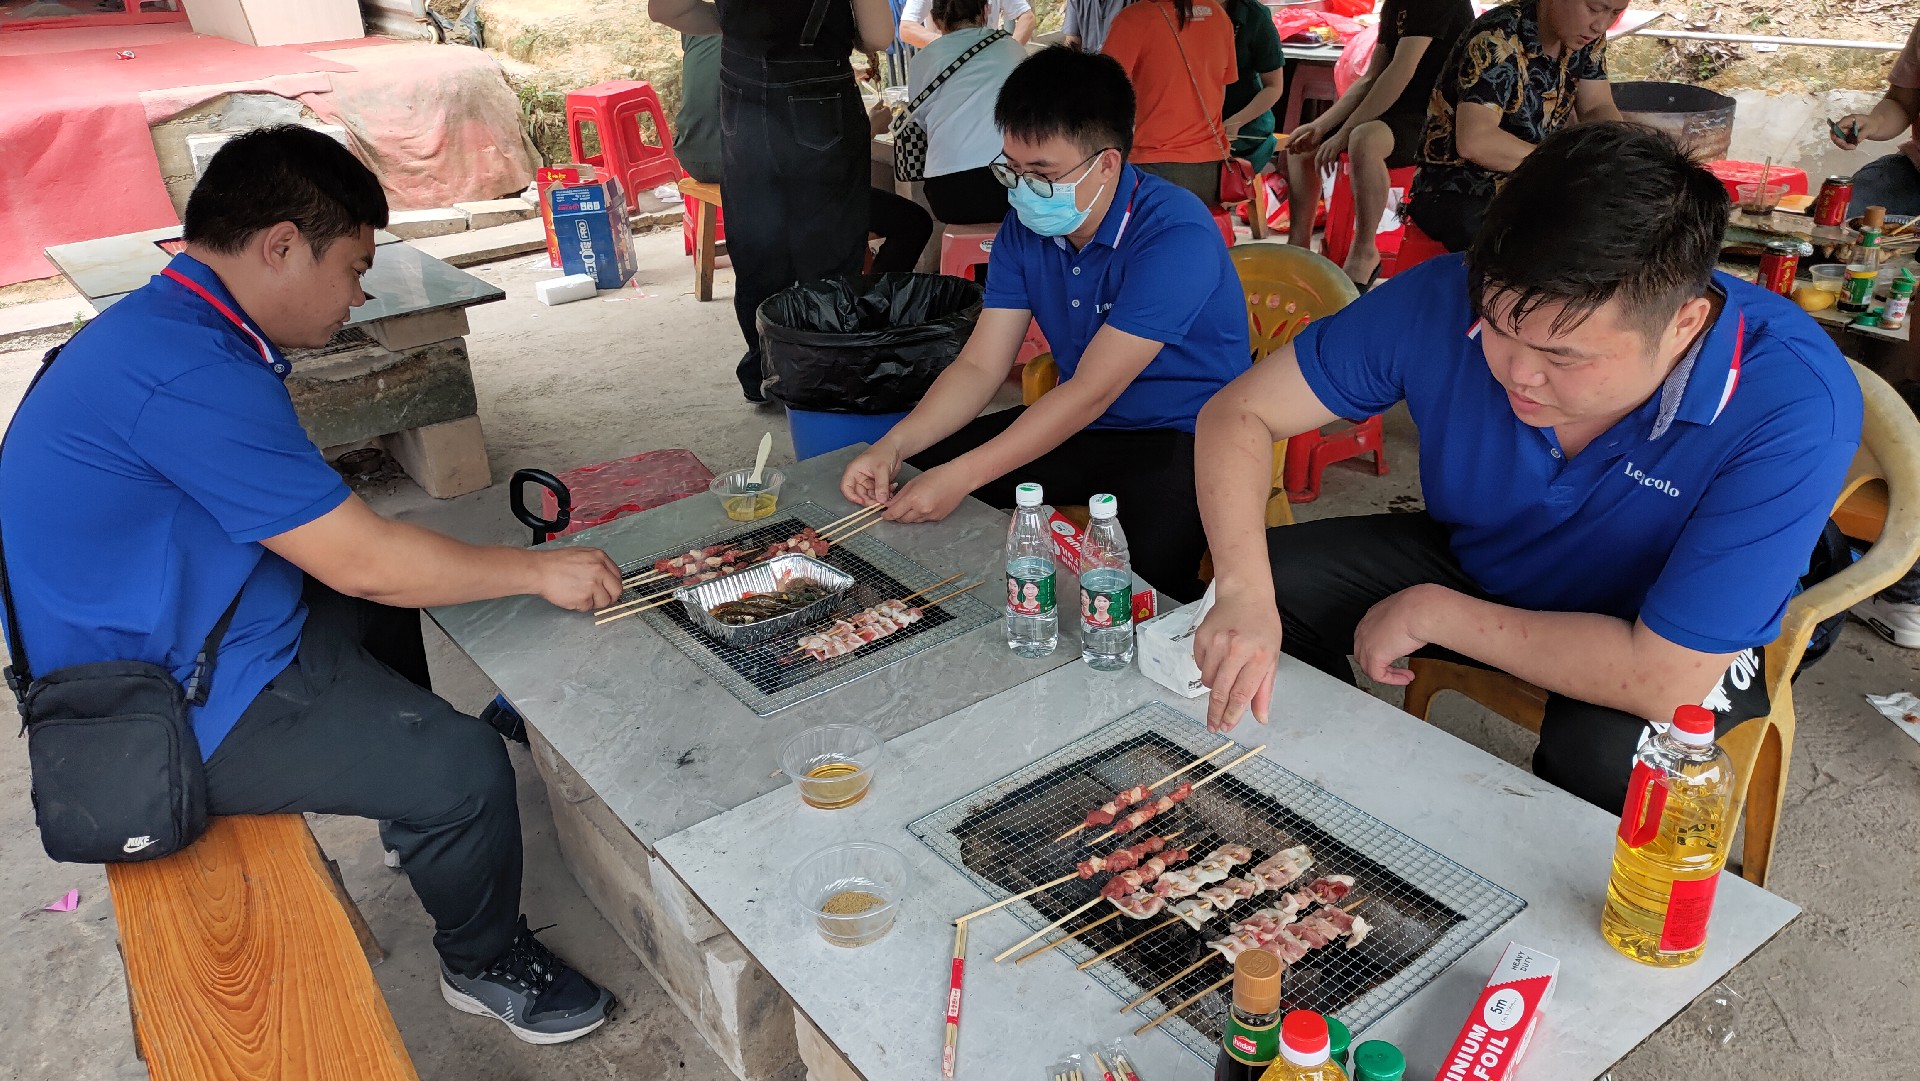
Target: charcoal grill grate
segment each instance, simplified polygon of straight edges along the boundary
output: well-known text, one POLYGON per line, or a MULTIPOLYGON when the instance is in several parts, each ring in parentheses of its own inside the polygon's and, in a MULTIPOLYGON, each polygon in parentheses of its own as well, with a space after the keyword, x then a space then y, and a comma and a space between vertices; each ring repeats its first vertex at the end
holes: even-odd
MULTIPOLYGON (((1322 874, 1348 874, 1357 880, 1352 896, 1373 930, 1354 950, 1337 941, 1289 967, 1283 986, 1286 1005, 1336 1015, 1357 1034, 1383 1017, 1524 909, 1526 901, 1262 756, 1254 757, 1136 832, 1089 848, 1087 832, 1057 843, 1054 839, 1122 788, 1153 782, 1222 744, 1204 726, 1160 703, 1145 705, 1014 773, 911 823, 911 831, 995 901, 1072 871, 1076 861, 1158 833, 1184 830, 1176 845, 1193 847, 1195 860, 1223 843, 1253 847, 1256 862, 1299 843, 1311 846, 1315 861, 1300 885, 1322 874)), ((1124 1003, 1210 954, 1203 943, 1227 932, 1228 923, 1272 902, 1275 894, 1260 894, 1217 916, 1198 931, 1182 923, 1163 929, 1088 970, 1124 1003)), ((1205 1062, 1216 1056, 1226 1004, 1225 991, 1207 996, 1162 1027, 1205 1062)), ((1095 897, 1104 877, 1065 883, 1006 909, 1036 931, 1095 897)), ((1108 922, 1032 963, 1077 964, 1147 929, 1166 915, 1144 922, 1123 918, 1108 922)), ((1231 974, 1215 953, 1214 960, 1143 1003, 1136 1013, 1140 1024, 1231 974)), ((1230 749, 1182 776, 1199 781, 1239 754, 1230 749)), ((1054 939, 1113 910, 1103 904, 1048 936, 1054 939)))
MULTIPOLYGON (((697 630, 678 604, 669 604, 642 614, 647 623, 696 662, 699 667, 757 715, 763 717, 882 669, 932 647, 997 621, 1002 612, 980 597, 997 597, 990 585, 927 609, 922 620, 852 653, 822 662, 792 653, 798 633, 749 649, 720 644, 697 630)), ((903 597, 950 576, 931 571, 865 533, 831 547, 825 561, 855 577, 840 609, 844 611, 868 607, 885 599, 903 597)), ((622 567, 623 576, 651 568, 656 561, 724 542, 752 545, 781 541, 809 525, 819 530, 839 517, 814 503, 805 502, 782 509, 780 516, 747 526, 720 530, 671 549, 653 553, 622 567)), ((622 597, 664 596, 676 584, 670 580, 646 583, 622 597)), ((978 579, 970 573, 924 596, 938 597, 978 579)))

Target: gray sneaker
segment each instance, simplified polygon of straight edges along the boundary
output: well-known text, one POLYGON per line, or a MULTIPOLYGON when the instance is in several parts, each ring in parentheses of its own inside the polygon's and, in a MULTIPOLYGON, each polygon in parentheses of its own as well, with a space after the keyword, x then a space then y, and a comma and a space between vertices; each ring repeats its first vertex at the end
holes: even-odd
POLYGON ((494 1017, 504 1022, 518 1039, 533 1044, 558 1044, 584 1036, 605 1023, 614 1004, 613 996, 562 961, 540 943, 522 915, 512 946, 505 956, 476 977, 461 976, 441 964, 443 998, 456 1009, 469 1014, 494 1017))

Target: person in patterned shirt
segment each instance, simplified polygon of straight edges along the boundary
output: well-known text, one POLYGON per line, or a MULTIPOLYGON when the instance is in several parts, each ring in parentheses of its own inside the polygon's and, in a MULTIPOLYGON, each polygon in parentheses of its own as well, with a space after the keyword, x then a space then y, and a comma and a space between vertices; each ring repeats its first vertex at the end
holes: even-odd
POLYGON ((1410 215, 1418 228, 1453 252, 1465 251, 1478 232, 1487 206, 1506 176, 1544 139, 1578 121, 1620 120, 1607 79, 1604 58, 1606 32, 1627 5, 1626 0, 1523 0, 1493 9, 1480 17, 1458 42, 1433 91, 1409 202, 1410 215))

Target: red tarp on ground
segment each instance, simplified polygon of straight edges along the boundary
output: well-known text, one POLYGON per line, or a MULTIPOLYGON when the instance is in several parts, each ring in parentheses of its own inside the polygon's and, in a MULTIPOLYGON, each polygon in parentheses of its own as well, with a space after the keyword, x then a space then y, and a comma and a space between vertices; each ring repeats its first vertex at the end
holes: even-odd
MULTIPOLYGON (((26 164, 0 187, 0 286, 56 273, 41 252, 46 246, 160 227, 177 222, 155 159, 142 92, 215 84, 249 83, 301 72, 351 72, 350 66, 285 47, 254 47, 179 30, 156 41, 158 27, 137 26, 18 31, 0 38, 0 160, 26 164), (54 52, 51 44, 62 38, 86 47, 54 52), (133 60, 118 58, 121 48, 131 48, 133 60)), ((217 92, 178 97, 189 105, 217 92)))

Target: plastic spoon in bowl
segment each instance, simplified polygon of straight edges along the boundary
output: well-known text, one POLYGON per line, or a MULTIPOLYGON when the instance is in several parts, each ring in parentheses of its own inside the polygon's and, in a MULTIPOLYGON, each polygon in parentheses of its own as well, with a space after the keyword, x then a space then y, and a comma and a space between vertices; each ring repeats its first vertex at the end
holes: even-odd
POLYGON ((746 490, 750 492, 758 492, 762 486, 762 475, 772 447, 773 438, 770 431, 763 435, 759 445, 755 465, 746 483, 746 490))

